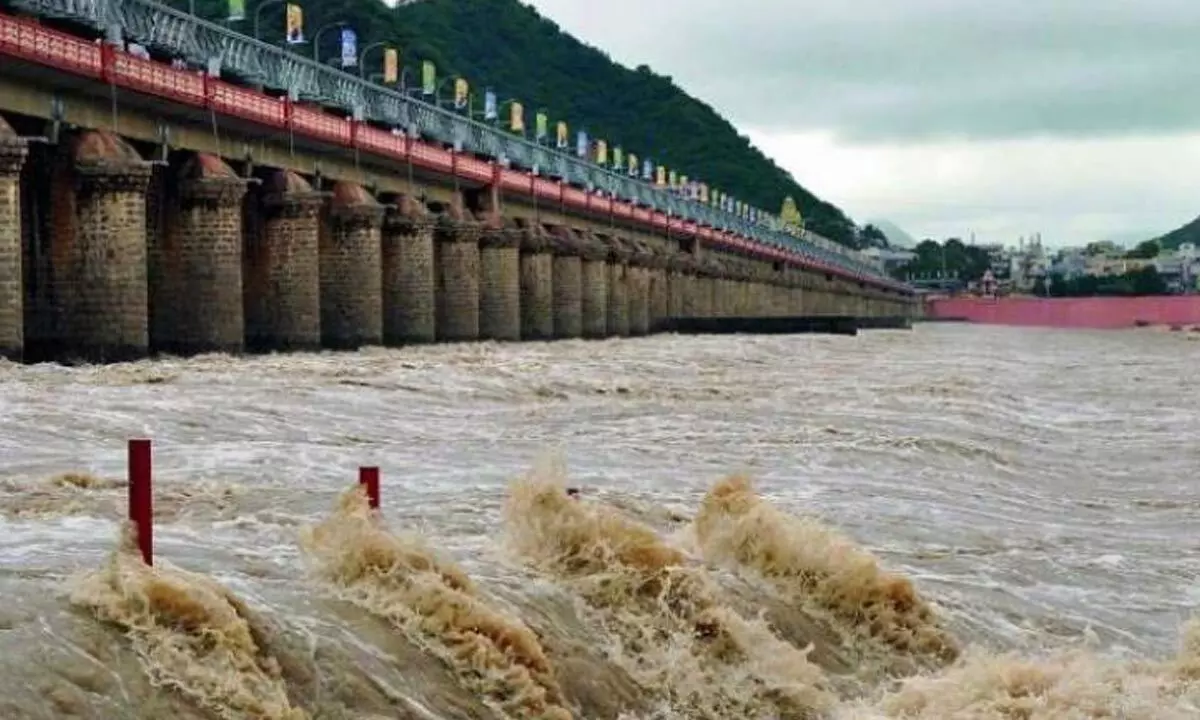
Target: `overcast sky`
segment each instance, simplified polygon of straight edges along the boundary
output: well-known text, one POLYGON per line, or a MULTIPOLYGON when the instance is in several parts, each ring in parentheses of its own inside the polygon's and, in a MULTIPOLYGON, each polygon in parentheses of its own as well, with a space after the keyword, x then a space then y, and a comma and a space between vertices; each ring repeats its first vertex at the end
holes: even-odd
POLYGON ((1040 231, 1048 244, 1061 245, 1107 238, 1133 240, 1170 230, 1200 215, 1200 0, 644 0, 531 0, 531 4, 566 30, 629 66, 645 63, 716 108, 813 192, 841 206, 858 222, 885 217, 917 237, 976 236, 978 241, 1015 243, 1018 237, 1040 231))

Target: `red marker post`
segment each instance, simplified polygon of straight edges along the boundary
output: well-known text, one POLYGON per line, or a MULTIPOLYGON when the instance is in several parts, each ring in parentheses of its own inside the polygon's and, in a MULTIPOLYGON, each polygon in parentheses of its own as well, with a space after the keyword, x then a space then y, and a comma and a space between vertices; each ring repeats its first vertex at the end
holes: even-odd
POLYGON ((128 441, 128 477, 129 519, 134 525, 137 544, 145 564, 153 566, 153 505, 152 482, 152 460, 151 441, 147 439, 136 439, 128 441))
POLYGON ((368 499, 370 508, 374 510, 379 509, 380 503, 380 472, 378 467, 359 467, 359 482, 365 489, 368 499))

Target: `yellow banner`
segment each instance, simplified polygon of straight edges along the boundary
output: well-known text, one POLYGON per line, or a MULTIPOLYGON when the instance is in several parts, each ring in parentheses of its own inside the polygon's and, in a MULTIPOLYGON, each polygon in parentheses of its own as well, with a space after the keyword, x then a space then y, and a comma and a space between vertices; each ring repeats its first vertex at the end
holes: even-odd
POLYGON ((513 132, 523 134, 525 131, 524 114, 523 105, 518 102, 512 102, 510 108, 510 128, 513 132))
POLYGON ((605 140, 597 140, 596 149, 596 162, 601 165, 607 165, 608 152, 607 145, 605 140))
POLYGON ((462 108, 467 106, 469 93, 469 85, 467 80, 460 77, 455 80, 455 88, 454 103, 457 108, 462 108))
POLYGON ((636 154, 630 153, 628 157, 628 169, 630 174, 636 175, 638 171, 639 167, 639 159, 636 154))
POLYGON ((566 147, 569 142, 569 134, 567 122, 559 121, 557 124, 557 131, 556 135, 558 147, 566 147))
POLYGON ((397 82, 398 78, 398 51, 393 48, 387 48, 384 52, 384 83, 391 84, 397 82))
POLYGON ((290 44, 297 44, 304 42, 303 33, 303 10, 299 5, 291 4, 286 5, 286 41, 290 44))
POLYGON ((702 183, 700 186, 700 201, 704 204, 708 204, 710 199, 709 189, 707 184, 702 183))
POLYGON ((666 185, 667 178, 666 169, 664 166, 658 165, 656 172, 656 184, 660 186, 666 185))

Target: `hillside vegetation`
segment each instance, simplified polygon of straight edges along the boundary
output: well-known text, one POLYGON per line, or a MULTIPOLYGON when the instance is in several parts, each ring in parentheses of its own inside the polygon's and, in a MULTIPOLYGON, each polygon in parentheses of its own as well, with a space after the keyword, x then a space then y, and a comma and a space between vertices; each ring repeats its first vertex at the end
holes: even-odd
POLYGON ((1189 242, 1200 245, 1200 216, 1186 225, 1163 235, 1155 239, 1159 247, 1169 250, 1177 249, 1181 244, 1189 242))
MULTIPOLYGON (((604 52, 582 43, 518 0, 425 0, 391 9, 377 0, 298 0, 304 7, 306 37, 328 22, 344 20, 357 30, 359 48, 384 40, 399 48, 411 84, 419 83, 421 60, 436 62, 439 78, 461 73, 481 98, 484 87, 493 87, 501 102, 512 98, 524 103, 527 127, 532 130, 537 109, 547 110, 551 125, 562 119, 570 125, 572 148, 576 129, 664 165, 772 213, 778 213, 785 195, 794 197, 810 229, 844 245, 858 246, 858 230, 841 210, 811 194, 707 104, 686 94, 668 78, 642 66, 631 70, 612 61, 604 52)), ((278 42, 283 33, 283 9, 279 4, 262 10, 263 38, 278 42)), ((322 38, 322 57, 334 57, 337 52, 337 32, 326 32, 322 38)), ((202 13, 217 19, 226 13, 224 2, 201 0, 202 13)), ((380 72, 381 54, 376 50, 367 61, 373 72, 380 72)), ((249 1, 245 12, 252 19, 257 2, 249 1)), ((298 46, 300 52, 311 52, 311 45, 298 46)), ((235 26, 247 32, 249 21, 235 26)))

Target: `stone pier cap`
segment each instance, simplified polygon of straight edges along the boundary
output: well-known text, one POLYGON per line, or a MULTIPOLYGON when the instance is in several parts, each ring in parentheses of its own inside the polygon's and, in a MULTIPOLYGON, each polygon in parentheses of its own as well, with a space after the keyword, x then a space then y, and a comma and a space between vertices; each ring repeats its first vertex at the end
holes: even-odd
POLYGON ((28 153, 28 149, 26 141, 18 135, 4 119, 0 116, 0 174, 13 175, 18 173, 28 153))

